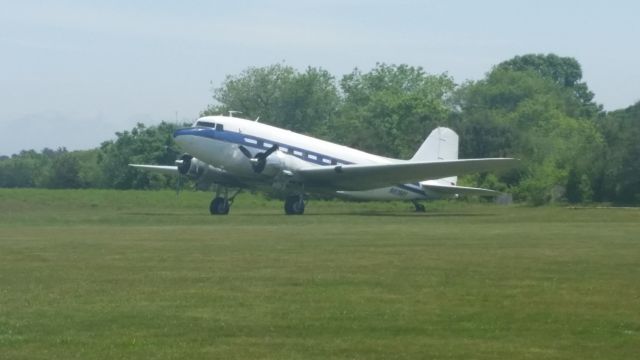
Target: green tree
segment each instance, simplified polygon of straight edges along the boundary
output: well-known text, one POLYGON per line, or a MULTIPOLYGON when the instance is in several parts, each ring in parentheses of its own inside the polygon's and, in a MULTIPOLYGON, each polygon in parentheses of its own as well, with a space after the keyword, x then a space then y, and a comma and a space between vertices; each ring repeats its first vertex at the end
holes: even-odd
POLYGON ((580 64, 576 59, 569 57, 561 57, 554 54, 525 54, 527 55, 518 56, 497 65, 496 68, 500 69, 523 72, 524 71, 533 71, 544 78, 550 79, 560 86, 570 89, 577 100, 582 104, 581 111, 583 116, 591 117, 602 110, 602 107, 593 102, 594 94, 588 88, 586 83, 582 82, 582 70, 580 64))
POLYGON ((536 204, 541 204, 557 198, 557 187, 563 187, 572 200, 590 198, 593 189, 588 189, 594 174, 593 163, 597 161, 604 147, 604 141, 596 126, 594 112, 584 111, 586 105, 575 89, 567 84, 575 84, 579 76, 569 71, 565 78, 557 73, 553 76, 529 66, 516 66, 522 61, 506 61, 510 66, 498 65, 483 80, 467 83, 457 90, 452 100, 455 105, 454 121, 461 134, 461 156, 466 157, 514 156, 522 159, 523 167, 518 171, 512 171, 501 179, 513 188, 517 196, 536 204))
POLYGON ((217 104, 209 106, 202 115, 212 115, 223 114, 231 110, 240 111, 245 118, 256 118, 260 117, 261 121, 299 132, 317 134, 322 134, 326 133, 328 125, 336 112, 339 103, 339 99, 334 79, 327 71, 321 69, 309 67, 301 74, 292 67, 279 64, 264 67, 247 69, 237 76, 228 76, 220 87, 213 89, 213 96, 217 104))
POLYGON ((364 73, 357 69, 343 77, 340 83, 344 98, 339 117, 336 122, 337 140, 364 150, 387 156, 407 158, 412 156, 432 129, 439 125, 446 125, 451 111, 447 101, 455 86, 452 78, 445 74, 435 75, 426 74, 422 68, 405 65, 396 65, 379 64, 369 72, 364 73))
POLYGON ((46 156, 33 150, 24 150, 19 153, 14 155, 10 158, 6 158, 0 162, 0 187, 5 187, 14 188, 19 187, 23 188, 38 187, 42 186, 46 180, 46 174, 48 170, 48 160, 46 156))
POLYGON ((100 153, 100 149, 98 148, 82 151, 74 151, 73 154, 77 158, 79 163, 78 176, 83 187, 92 188, 99 188, 104 184, 103 175, 99 164, 98 163, 98 157, 100 153))
POLYGON ((640 102, 625 109, 609 112, 603 120, 599 123, 609 148, 602 154, 603 160, 600 164, 600 174, 596 179, 597 187, 594 196, 597 200, 628 204, 640 202, 640 102))
POLYGON ((172 134, 179 127, 175 124, 163 122, 159 125, 147 127, 139 123, 130 131, 116 133, 117 139, 104 142, 101 146, 98 160, 102 173, 104 187, 120 189, 129 189, 158 188, 172 185, 173 179, 160 175, 141 171, 128 166, 129 163, 172 164, 177 155, 172 149, 174 144, 172 134))
POLYGON ((68 152, 65 148, 61 148, 53 155, 47 177, 46 187, 51 188, 79 188, 83 185, 80 178, 80 163, 77 157, 73 154, 68 152))

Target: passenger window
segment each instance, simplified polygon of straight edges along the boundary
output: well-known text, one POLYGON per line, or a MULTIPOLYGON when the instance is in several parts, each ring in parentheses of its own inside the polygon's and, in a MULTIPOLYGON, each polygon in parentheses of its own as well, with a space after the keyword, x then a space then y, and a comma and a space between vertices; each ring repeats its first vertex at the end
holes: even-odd
POLYGON ((216 124, 215 129, 217 131, 223 131, 224 127, 223 128, 223 124, 216 124))

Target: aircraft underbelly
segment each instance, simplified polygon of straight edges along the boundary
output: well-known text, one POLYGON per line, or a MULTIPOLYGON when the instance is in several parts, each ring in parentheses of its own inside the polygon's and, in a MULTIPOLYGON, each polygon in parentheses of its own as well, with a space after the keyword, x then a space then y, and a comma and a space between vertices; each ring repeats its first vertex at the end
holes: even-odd
POLYGON ((361 191, 337 191, 338 195, 349 198, 361 200, 414 200, 427 199, 427 196, 418 189, 409 189, 406 187, 394 186, 390 187, 361 191))

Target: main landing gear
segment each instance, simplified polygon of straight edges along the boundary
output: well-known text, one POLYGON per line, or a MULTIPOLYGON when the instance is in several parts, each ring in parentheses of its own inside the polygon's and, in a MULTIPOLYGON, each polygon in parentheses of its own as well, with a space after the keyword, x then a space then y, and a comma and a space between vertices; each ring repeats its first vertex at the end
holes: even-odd
POLYGON ((210 204, 210 213, 213 215, 228 215, 229 211, 235 197, 239 192, 239 190, 235 191, 230 197, 229 192, 227 188, 222 189, 221 186, 217 188, 216 195, 210 204))
POLYGON ((231 203, 230 201, 222 197, 215 197, 210 204, 210 213, 213 215, 226 215, 228 214, 230 209, 231 203))
POLYGON ((285 214, 290 215, 303 215, 305 207, 304 196, 302 195, 292 195, 286 197, 285 202, 284 208, 285 210, 285 214))
MULTIPOLYGON (((228 189, 220 187, 216 190, 216 195, 210 203, 210 213, 213 215, 227 215, 235 197, 239 192, 239 189, 230 195, 228 189)), ((300 194, 298 195, 291 195, 286 197, 284 207, 286 215, 303 215, 305 208, 304 194, 300 194)))
POLYGON ((417 201, 415 200, 412 201, 412 202, 415 207, 415 212, 424 213, 426 210, 425 206, 417 201))

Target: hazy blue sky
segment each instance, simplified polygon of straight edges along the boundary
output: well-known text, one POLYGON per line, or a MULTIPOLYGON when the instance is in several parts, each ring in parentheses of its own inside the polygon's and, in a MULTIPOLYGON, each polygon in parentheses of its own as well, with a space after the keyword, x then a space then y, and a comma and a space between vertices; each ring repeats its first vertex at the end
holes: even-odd
POLYGON ((249 66, 261 66, 282 62, 300 69, 310 66, 321 67, 340 77, 358 67, 366 71, 379 62, 421 66, 429 73, 448 72, 459 84, 467 79, 479 79, 497 63, 525 53, 552 53, 576 58, 582 66, 585 80, 605 109, 612 110, 631 105, 640 99, 640 1, 514 1, 366 1, 330 0, 307 2, 300 0, 266 1, 70 1, 0 1, 0 154, 8 155, 23 149, 65 146, 70 149, 88 149, 114 137, 114 132, 131 128, 137 122, 152 124, 166 119, 193 120, 211 101, 211 87, 219 85, 226 75, 237 74, 249 66))

